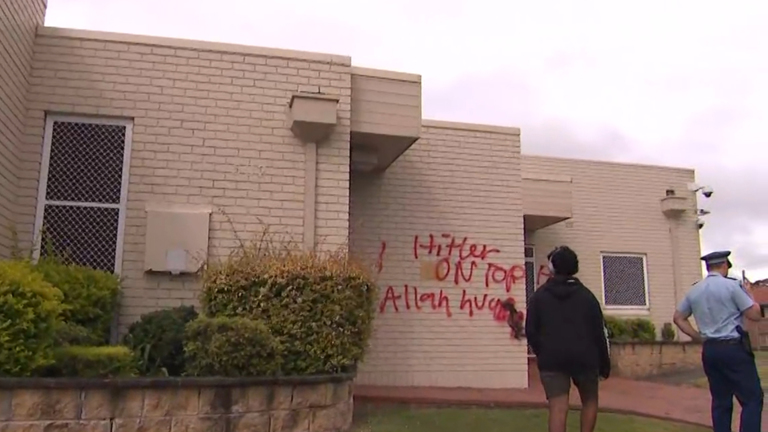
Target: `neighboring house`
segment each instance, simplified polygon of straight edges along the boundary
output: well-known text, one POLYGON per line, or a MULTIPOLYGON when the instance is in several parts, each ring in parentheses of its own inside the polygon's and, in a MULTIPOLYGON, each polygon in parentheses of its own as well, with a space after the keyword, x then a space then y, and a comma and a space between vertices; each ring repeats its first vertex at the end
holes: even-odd
POLYGON ((523 307, 526 298, 547 276, 546 255, 555 245, 568 244, 580 254, 582 280, 597 294, 608 314, 651 318, 660 329, 686 290, 701 277, 696 195, 686 187, 694 178, 694 170, 521 155, 519 129, 421 119, 421 76, 353 67, 350 57, 193 41, 43 27, 45 0, 13 0, 0 8, 0 139, 0 253, 8 257, 16 242, 26 250, 39 247, 42 238, 80 263, 119 273, 123 279, 121 328, 153 309, 195 303, 200 281, 192 274, 203 257, 222 257, 265 227, 292 235, 307 248, 332 249, 345 245, 374 267, 382 290, 372 347, 357 379, 363 384, 386 385, 503 388, 527 386, 526 342, 515 341, 490 312, 501 300, 513 295, 523 307))
POLYGON ((755 301, 759 304, 764 307, 768 307, 768 280, 761 280, 753 283, 755 301))

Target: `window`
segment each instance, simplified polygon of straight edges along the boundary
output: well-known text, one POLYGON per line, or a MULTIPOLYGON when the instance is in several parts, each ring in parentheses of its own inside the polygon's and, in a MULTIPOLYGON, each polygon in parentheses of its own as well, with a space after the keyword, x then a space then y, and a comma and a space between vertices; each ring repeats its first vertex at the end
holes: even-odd
POLYGON ((603 285, 603 297, 604 305, 608 308, 645 308, 649 307, 648 296, 648 289, 646 259, 645 255, 631 254, 610 254, 604 253, 601 257, 603 285))
POLYGON ((73 263, 119 274, 122 260, 122 244, 125 219, 132 125, 129 121, 49 116, 46 122, 35 227, 35 257, 54 255, 73 263))

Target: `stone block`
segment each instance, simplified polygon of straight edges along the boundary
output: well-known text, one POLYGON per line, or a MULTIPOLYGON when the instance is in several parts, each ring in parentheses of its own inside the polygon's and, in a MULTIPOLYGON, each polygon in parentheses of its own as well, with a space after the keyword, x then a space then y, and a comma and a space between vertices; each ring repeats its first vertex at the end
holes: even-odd
POLYGON ((248 394, 247 389, 222 387, 223 388, 205 388, 200 391, 200 403, 199 412, 201 415, 212 414, 220 414, 243 413, 247 411, 248 407, 248 394))
POLYGON ((81 418, 85 420, 108 420, 112 418, 137 418, 142 415, 143 403, 143 391, 139 389, 111 389, 109 390, 97 389, 83 391, 82 409, 81 418))
POLYGON ((113 421, 113 427, 112 432, 171 432, 172 420, 169 418, 153 418, 151 419, 117 419, 113 421))
POLYGON ((295 408, 324 407, 329 406, 329 400, 332 394, 332 384, 314 384, 312 385, 299 385, 294 388, 292 402, 291 406, 295 408))
MULTIPOLYGON (((247 404, 245 412, 252 413, 264 412, 269 410, 274 403, 276 387, 274 386, 257 386, 246 389, 247 397, 247 404)), ((290 398, 286 403, 290 406, 290 398)))
POLYGON ((44 432, 44 428, 48 422, 7 422, 9 423, 0 424, 0 432, 44 432))
POLYGON ((351 382, 344 382, 336 383, 332 384, 332 391, 330 399, 328 404, 334 405, 346 401, 350 399, 352 395, 352 387, 351 382))
POLYGON ((138 418, 143 416, 145 395, 143 389, 123 389, 112 394, 116 397, 114 408, 113 409, 114 417, 119 418, 138 418))
POLYGON ((0 422, 5 421, 11 419, 12 415, 12 404, 13 392, 9 390, 0 390, 0 422))
POLYGON ((50 422, 44 426, 43 431, 46 432, 110 432, 110 421, 97 421, 76 421, 68 422, 64 421, 50 422))
POLYGON ((144 393, 144 407, 143 416, 147 418, 153 418, 174 416, 181 415, 194 415, 198 414, 199 408, 199 401, 200 391, 196 388, 176 388, 174 389, 146 389, 144 393))
POLYGON ((310 414, 309 410, 286 410, 282 411, 270 412, 270 432, 310 432, 310 414))
POLYGON ((293 386, 286 386, 278 385, 270 388, 269 395, 269 404, 270 410, 286 410, 290 408, 293 396, 293 386))
POLYGON ((231 432, 270 432, 270 417, 269 413, 263 412, 261 413, 256 413, 246 414, 242 416, 233 417, 231 420, 231 432))
POLYGON ((188 417, 177 417, 172 420, 172 432, 231 432, 229 421, 225 416, 192 416, 188 417))
POLYGON ((14 390, 12 398, 12 403, 11 407, 13 420, 73 420, 77 419, 80 409, 80 390, 36 389, 24 389, 22 390, 14 390))

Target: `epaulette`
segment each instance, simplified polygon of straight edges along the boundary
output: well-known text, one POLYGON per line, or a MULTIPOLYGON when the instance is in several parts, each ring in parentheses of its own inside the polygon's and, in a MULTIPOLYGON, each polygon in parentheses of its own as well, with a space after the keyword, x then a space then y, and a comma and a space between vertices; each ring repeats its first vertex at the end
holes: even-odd
POLYGON ((699 283, 700 282, 702 281, 700 280, 698 280, 691 285, 692 286, 693 286, 699 283))
POLYGON ((736 281, 740 281, 740 280, 735 278, 729 277, 728 276, 725 278, 730 279, 736 281))

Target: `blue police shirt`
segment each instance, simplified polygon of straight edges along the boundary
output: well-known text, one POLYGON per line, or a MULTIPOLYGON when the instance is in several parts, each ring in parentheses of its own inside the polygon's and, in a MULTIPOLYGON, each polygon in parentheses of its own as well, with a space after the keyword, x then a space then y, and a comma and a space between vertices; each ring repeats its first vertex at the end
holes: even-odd
POLYGON ((725 277, 716 273, 712 273, 694 285, 677 308, 679 312, 688 315, 693 315, 700 333, 704 339, 726 339, 739 337, 736 327, 742 325, 742 313, 753 305, 753 301, 741 286, 739 281, 725 277))

